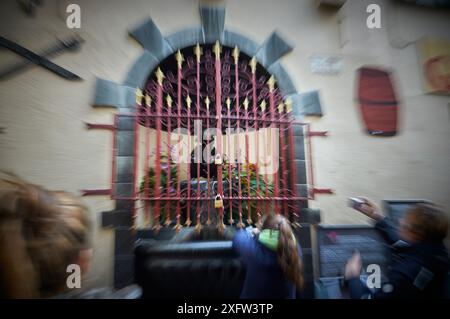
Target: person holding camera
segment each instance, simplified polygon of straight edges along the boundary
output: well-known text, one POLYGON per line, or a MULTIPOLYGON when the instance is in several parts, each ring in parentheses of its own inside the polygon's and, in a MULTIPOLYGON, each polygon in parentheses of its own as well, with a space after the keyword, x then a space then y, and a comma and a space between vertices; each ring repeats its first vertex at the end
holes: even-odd
POLYGON ((394 227, 390 220, 384 216, 376 205, 366 198, 359 198, 362 203, 353 207, 376 222, 375 227, 392 247, 395 258, 388 267, 387 276, 387 282, 374 292, 368 289, 359 278, 362 264, 359 253, 355 253, 349 260, 345 268, 344 276, 349 288, 351 299, 370 298, 378 299, 401 298, 443 298, 448 284, 449 258, 447 250, 443 242, 448 233, 449 222, 446 215, 433 204, 418 204, 410 208, 400 222, 398 229, 394 227))

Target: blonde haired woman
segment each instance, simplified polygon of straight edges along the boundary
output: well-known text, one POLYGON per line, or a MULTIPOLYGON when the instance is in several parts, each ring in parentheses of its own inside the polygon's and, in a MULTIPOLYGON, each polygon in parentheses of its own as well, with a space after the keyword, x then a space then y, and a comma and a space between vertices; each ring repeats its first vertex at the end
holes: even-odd
POLYGON ((39 186, 30 184, 14 175, 0 172, 0 297, 7 298, 42 298, 55 296, 66 291, 67 266, 71 264, 79 264, 82 274, 86 271, 90 261, 91 251, 88 241, 89 225, 86 209, 71 194, 60 191, 48 191, 39 186))

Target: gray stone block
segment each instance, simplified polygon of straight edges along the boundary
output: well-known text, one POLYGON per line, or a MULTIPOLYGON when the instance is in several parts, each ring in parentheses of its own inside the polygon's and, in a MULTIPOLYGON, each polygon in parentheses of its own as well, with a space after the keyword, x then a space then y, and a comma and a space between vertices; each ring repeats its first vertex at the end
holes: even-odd
POLYGON ((120 116, 120 114, 117 120, 117 127, 118 131, 134 131, 135 119, 134 117, 130 116, 120 116))
POLYGON ((134 279, 134 255, 130 254, 131 255, 115 255, 114 268, 114 286, 117 290, 125 287, 133 283, 134 279))
POLYGON ((116 133, 117 145, 117 154, 119 157, 126 156, 133 156, 134 154, 134 142, 135 140, 134 131, 119 131, 116 133))
POLYGON ((268 68, 279 59, 284 55, 291 51, 294 48, 284 40, 274 31, 265 41, 261 46, 257 52, 256 56, 258 60, 264 67, 268 68))
POLYGON ((117 156, 116 159, 116 183, 132 183, 133 181, 133 167, 134 157, 132 156, 117 156))
POLYGON ((132 209, 125 211, 115 211, 117 210, 102 212, 101 217, 102 228, 103 227, 111 227, 115 228, 124 226, 125 227, 131 227, 132 225, 132 209))
POLYGON ((304 160, 294 160, 296 168, 296 183, 299 184, 307 184, 307 180, 306 161, 304 160))
POLYGON ((98 78, 96 82, 95 93, 94 97, 93 106, 107 106, 119 108, 124 108, 134 104, 135 88, 122 85, 106 80, 98 78))
POLYGON ((213 43, 217 40, 222 43, 225 20, 225 8, 216 6, 200 6, 200 12, 203 34, 205 43, 213 43))
MULTIPOLYGON (((140 87, 138 88, 143 88, 148 78, 158 66, 161 60, 158 58, 151 52, 145 49, 144 51, 138 58, 129 71, 125 78, 124 85, 135 88, 140 87)), ((135 100, 134 98, 133 105, 134 105, 135 100)))
POLYGON ((133 187, 134 189, 133 183, 116 183, 114 193, 116 197, 123 198, 131 198, 133 195, 133 187))
POLYGON ((170 45, 174 51, 180 50, 187 47, 196 45, 197 43, 201 44, 204 43, 202 28, 198 27, 196 28, 190 28, 179 31, 172 34, 166 37, 166 40, 170 45))
MULTIPOLYGON (((134 253, 134 245, 136 241, 136 236, 134 232, 130 230, 130 227, 129 227, 120 226, 115 229, 115 255, 130 255, 134 253)), ((132 214, 132 212, 129 212, 130 217, 132 214)))
POLYGON ((162 60, 169 55, 173 53, 173 50, 161 33, 159 29, 151 18, 149 18, 140 25, 130 32, 130 35, 140 43, 143 47, 154 55, 158 60, 162 60))
POLYGON ((129 212, 133 210, 134 205, 134 201, 130 200, 116 200, 115 211, 124 211, 129 212))
MULTIPOLYGON (((303 265, 304 269, 304 275, 307 276, 312 276, 313 274, 313 259, 311 245, 310 238, 309 240, 309 245, 308 247, 304 247, 302 251, 303 255, 302 256, 303 265)), ((305 245, 306 246, 306 242, 305 245)))
POLYGON ((312 225, 319 224, 321 221, 320 209, 316 209, 301 207, 299 205, 298 210, 299 218, 298 222, 302 224, 302 225, 306 224, 307 225, 314 224, 312 225))
POLYGON ((323 114, 318 91, 311 91, 309 92, 300 93, 299 95, 300 101, 300 106, 301 114, 303 115, 318 116, 322 116, 323 114))
POLYGON ((304 197, 308 197, 308 185, 306 184, 296 184, 296 190, 297 196, 304 197))
POLYGON ((236 45, 240 51, 251 57, 255 56, 259 48, 259 44, 254 41, 240 34, 233 32, 234 31, 225 30, 223 36, 223 40, 222 44, 226 46, 234 48, 236 45))
POLYGON ((299 241, 302 248, 307 250, 303 251, 303 253, 311 249, 311 227, 308 225, 302 225, 299 227, 295 227, 294 226, 293 231, 296 237, 299 241))
POLYGON ((302 103, 300 96, 300 93, 292 93, 294 94, 290 94, 285 97, 285 100, 289 99, 291 101, 292 105, 292 113, 296 118, 303 118, 302 103))
POLYGON ((298 92, 297 91, 294 85, 287 72, 281 64, 280 62, 274 62, 268 69, 268 70, 275 78, 277 82, 277 84, 281 91, 284 96, 291 94, 298 92))
POLYGON ((304 160, 305 158, 305 144, 304 136, 294 135, 294 141, 295 145, 293 146, 294 148, 294 158, 304 160))
POLYGON ((306 135, 304 133, 305 129, 304 131, 304 125, 294 125, 292 126, 293 130, 293 134, 296 138, 298 136, 302 136, 306 135))
POLYGON ((322 116, 323 114, 319 96, 319 91, 309 91, 311 92, 298 93, 292 96, 293 106, 293 110, 294 114, 303 115, 322 116))

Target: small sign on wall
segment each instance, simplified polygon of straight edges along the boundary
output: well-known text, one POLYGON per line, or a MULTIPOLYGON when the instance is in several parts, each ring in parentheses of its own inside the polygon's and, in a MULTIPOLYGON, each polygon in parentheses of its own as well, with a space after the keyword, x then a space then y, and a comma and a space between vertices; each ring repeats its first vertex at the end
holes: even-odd
POLYGON ((325 75, 337 75, 341 73, 343 68, 343 58, 339 56, 320 54, 314 54, 309 59, 311 72, 316 74, 325 75))

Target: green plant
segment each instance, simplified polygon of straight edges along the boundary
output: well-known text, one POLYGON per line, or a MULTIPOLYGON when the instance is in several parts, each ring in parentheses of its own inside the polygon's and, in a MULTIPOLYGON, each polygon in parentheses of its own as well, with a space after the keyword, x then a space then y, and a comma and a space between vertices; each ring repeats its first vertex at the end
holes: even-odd
MULTIPOLYGON (((243 197, 257 197, 259 191, 259 197, 266 197, 266 190, 268 196, 272 196, 274 189, 274 185, 270 182, 265 183, 264 175, 257 174, 257 165, 248 163, 250 164, 242 164, 239 172, 236 165, 231 166, 231 181, 232 183, 240 180, 241 184, 241 193, 243 197)), ((242 202, 242 213, 243 219, 247 219, 249 208, 251 213, 251 218, 253 222, 257 222, 258 214, 257 210, 259 201, 259 206, 260 212, 265 209, 265 201, 251 200, 246 200, 242 202)), ((230 171, 229 164, 225 164, 223 170, 223 180, 230 181, 230 171)), ((233 215, 233 219, 237 218, 239 213, 234 206, 232 210, 233 215)))
MULTIPOLYGON (((241 193, 243 197, 250 197, 254 198, 258 197, 257 190, 259 191, 259 197, 263 197, 272 195, 274 190, 274 185, 270 182, 265 183, 264 175, 257 174, 257 168, 255 164, 242 164, 239 172, 236 165, 232 165, 231 170, 231 183, 234 188, 240 179, 241 189, 241 193)), ((169 162, 167 156, 161 154, 161 166, 159 196, 166 197, 169 190, 169 196, 174 196, 178 185, 177 174, 177 163, 169 162), (170 178, 169 189, 167 188, 168 170, 170 170, 170 178)), ((154 167, 149 167, 147 176, 142 177, 140 184, 139 191, 142 200, 147 201, 152 208, 155 202, 149 199, 155 196, 156 173, 154 167)), ((259 200, 241 200, 242 219, 247 221, 249 209, 251 214, 251 218, 254 223, 258 220, 258 207, 262 215, 265 208, 265 201, 259 200)), ((167 207, 169 208, 169 219, 173 217, 177 203, 176 201, 170 201, 169 207, 167 206, 169 202, 162 203, 161 208, 160 223, 166 217, 167 207)), ((230 183, 230 164, 225 163, 222 168, 222 174, 223 182, 230 183)), ((239 212, 237 207, 233 206, 232 211, 232 217, 234 221, 239 220, 239 212)), ((224 189, 225 196, 228 196, 229 186, 224 189)), ((229 214, 229 208, 224 213, 229 214)), ((233 193, 236 193, 237 189, 233 189, 233 193)))
MULTIPOLYGON (((168 169, 170 165, 170 183, 169 185, 171 193, 177 186, 177 165, 172 162, 169 164, 166 155, 161 155, 161 170, 160 177, 159 194, 163 197, 167 190, 168 169)), ((148 171, 147 176, 142 177, 140 184, 139 191, 141 195, 144 199, 148 197, 153 197, 155 191, 156 177, 155 168, 149 167, 148 171)))
MULTIPOLYGON (((159 196, 166 197, 169 190, 170 196, 173 196, 178 185, 177 176, 177 167, 176 163, 170 162, 170 164, 166 155, 161 155, 161 161, 160 168, 161 166, 159 188, 159 196), (167 183, 169 176, 168 170, 170 170, 170 178, 169 189, 167 183)), ((150 207, 153 207, 154 203, 150 198, 155 197, 156 173, 154 167, 149 167, 148 170, 147 175, 142 177, 139 188, 139 193, 143 201, 147 201, 150 207)), ((175 213, 176 201, 169 201, 167 202, 162 202, 161 206, 160 223, 165 218, 170 220, 175 213), (169 216, 165 216, 168 211, 169 216), (167 206, 169 210, 166 210, 167 206)))

